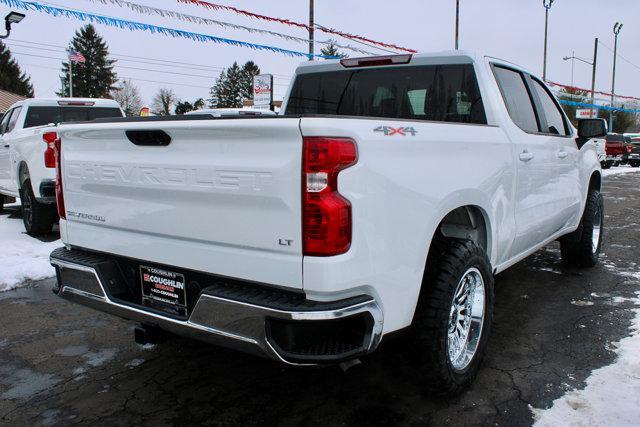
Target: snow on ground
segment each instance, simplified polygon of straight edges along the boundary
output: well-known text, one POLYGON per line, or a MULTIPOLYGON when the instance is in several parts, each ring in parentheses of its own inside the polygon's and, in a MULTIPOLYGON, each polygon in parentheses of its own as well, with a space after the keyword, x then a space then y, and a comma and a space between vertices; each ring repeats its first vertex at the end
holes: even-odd
POLYGON ((613 167, 609 169, 605 170, 602 171, 604 177, 621 174, 627 173, 640 172, 640 168, 634 168, 628 165, 622 165, 624 166, 613 167))
MULTIPOLYGON (((553 402, 553 406, 545 410, 536 409, 532 408, 536 422, 535 426, 617 426, 638 426, 640 418, 640 290, 636 298, 632 300, 638 308, 634 308, 635 317, 630 328, 631 335, 614 344, 618 357, 613 364, 593 371, 586 381, 586 387, 582 390, 573 390, 553 402)), ((637 285, 640 281, 640 272, 621 272, 622 275, 630 279, 629 283, 637 285)))
MULTIPOLYGON (((49 263, 49 255, 53 250, 61 245, 60 240, 49 242, 44 242, 25 234, 22 218, 11 218, 5 211, 0 217, 0 292, 10 290, 22 285, 31 280, 38 280, 55 276, 55 271, 49 263)), ((9 209, 18 205, 8 205, 9 209)))

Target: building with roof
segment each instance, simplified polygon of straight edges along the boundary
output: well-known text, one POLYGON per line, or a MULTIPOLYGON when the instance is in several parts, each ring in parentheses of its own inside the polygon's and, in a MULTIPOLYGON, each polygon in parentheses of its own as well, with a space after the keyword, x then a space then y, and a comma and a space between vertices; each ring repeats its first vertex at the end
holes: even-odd
POLYGON ((0 114, 4 114, 9 108, 12 105, 16 102, 26 99, 26 97, 19 95, 6 91, 0 89, 0 114))

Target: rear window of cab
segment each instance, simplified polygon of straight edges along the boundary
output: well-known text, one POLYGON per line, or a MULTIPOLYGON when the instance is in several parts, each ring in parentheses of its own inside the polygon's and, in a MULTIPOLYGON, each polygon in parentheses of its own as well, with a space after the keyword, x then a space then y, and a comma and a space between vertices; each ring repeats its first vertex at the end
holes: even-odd
POLYGON ((99 118, 105 118, 122 117, 123 115, 119 108, 110 107, 78 106, 32 106, 28 109, 25 121, 24 128, 40 126, 46 125, 52 123, 56 124, 61 123, 77 121, 90 121, 99 118))
POLYGON ((285 114, 294 115, 313 114, 326 115, 377 117, 461 123, 487 124, 485 112, 474 68, 472 64, 451 64, 444 65, 408 66, 361 69, 301 74, 297 75, 290 94, 285 114))

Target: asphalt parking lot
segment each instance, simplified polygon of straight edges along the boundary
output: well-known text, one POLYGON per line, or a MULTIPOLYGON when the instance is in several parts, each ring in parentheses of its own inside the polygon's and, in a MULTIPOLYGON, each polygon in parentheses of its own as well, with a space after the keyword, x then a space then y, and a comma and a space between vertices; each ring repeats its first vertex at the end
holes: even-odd
POLYGON ((402 370, 403 359, 391 343, 346 373, 337 367, 300 369, 178 338, 153 346, 142 347, 133 342, 134 325, 61 300, 51 293, 52 278, 0 294, 0 425, 34 425, 104 424, 111 425, 148 424, 336 425, 373 424, 530 425, 533 421, 532 408, 545 408, 571 388, 580 388, 591 371, 615 360, 612 343, 629 334, 631 299, 640 288, 640 282, 632 277, 640 257, 640 173, 607 176, 604 187, 606 220, 604 256, 598 267, 583 272, 561 265, 558 245, 554 243, 496 278, 494 329, 485 363, 472 389, 455 399, 441 401, 430 396, 402 370))

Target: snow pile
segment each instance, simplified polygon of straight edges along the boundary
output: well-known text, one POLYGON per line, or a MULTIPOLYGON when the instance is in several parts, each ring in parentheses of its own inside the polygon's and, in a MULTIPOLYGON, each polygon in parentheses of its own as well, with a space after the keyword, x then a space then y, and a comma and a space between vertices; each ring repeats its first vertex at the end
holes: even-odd
POLYGON ((60 240, 47 243, 31 237, 25 233, 22 218, 10 218, 5 212, 0 218, 0 292, 10 290, 24 284, 25 281, 42 279, 55 276, 55 271, 49 262, 49 254, 56 248, 62 245, 60 240))
POLYGON ((602 170, 603 174, 604 177, 621 174, 636 172, 640 172, 640 168, 634 168, 628 165, 623 165, 625 166, 620 166, 611 168, 606 170, 602 170))
MULTIPOLYGON (((593 371, 587 380, 585 390, 574 390, 555 400, 552 407, 546 410, 532 409, 537 422, 535 426, 557 426, 561 425, 584 426, 610 425, 615 426, 638 426, 640 418, 640 309, 635 309, 636 316, 632 323, 630 336, 621 340, 617 345, 616 351, 618 358, 614 364, 593 371)), ((640 307, 640 292, 637 292, 638 298, 634 300, 635 304, 640 307)))

